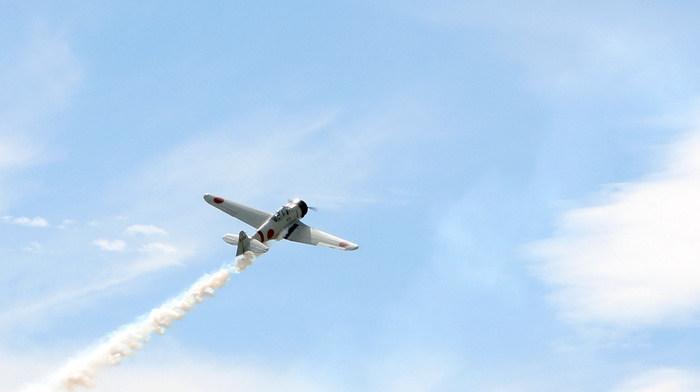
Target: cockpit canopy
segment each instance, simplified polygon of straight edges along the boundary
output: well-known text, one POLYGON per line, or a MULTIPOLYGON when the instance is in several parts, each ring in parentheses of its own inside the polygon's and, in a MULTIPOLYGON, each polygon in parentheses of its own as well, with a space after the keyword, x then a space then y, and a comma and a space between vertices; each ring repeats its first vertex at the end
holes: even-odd
POLYGON ((309 208, 307 204, 303 200, 299 199, 295 199, 283 207, 279 210, 272 216, 272 221, 277 222, 283 219, 290 214, 292 209, 298 206, 301 212, 301 219, 307 214, 309 208))

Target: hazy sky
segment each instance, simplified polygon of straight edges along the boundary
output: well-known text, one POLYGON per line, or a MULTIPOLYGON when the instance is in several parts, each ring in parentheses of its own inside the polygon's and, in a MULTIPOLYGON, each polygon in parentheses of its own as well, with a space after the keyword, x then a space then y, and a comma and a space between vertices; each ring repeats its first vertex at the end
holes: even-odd
POLYGON ((165 2, 2 2, 0 34, 0 390, 15 392, 44 379, 118 329, 179 294, 202 276, 233 260, 236 251, 219 238, 249 227, 206 204, 201 195, 209 192, 271 212, 296 196, 319 208, 304 223, 361 244, 351 253, 281 241, 217 293, 117 367, 101 370, 95 379, 95 392, 271 391, 692 392, 699 391, 700 225, 700 5, 689 1, 650 2, 628 1, 360 1, 165 2))

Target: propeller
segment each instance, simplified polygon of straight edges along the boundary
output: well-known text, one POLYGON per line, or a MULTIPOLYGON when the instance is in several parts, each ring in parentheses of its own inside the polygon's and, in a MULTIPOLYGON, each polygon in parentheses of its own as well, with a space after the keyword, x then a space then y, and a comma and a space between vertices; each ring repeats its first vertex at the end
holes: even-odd
MULTIPOLYGON (((318 212, 318 208, 314 206, 308 206, 307 204, 307 208, 310 210, 315 211, 313 212, 318 212)), ((298 201, 301 201, 304 202, 300 199, 296 199, 294 200, 288 199, 288 202, 291 203, 298 201)), ((305 201, 304 204, 306 204, 305 201)))

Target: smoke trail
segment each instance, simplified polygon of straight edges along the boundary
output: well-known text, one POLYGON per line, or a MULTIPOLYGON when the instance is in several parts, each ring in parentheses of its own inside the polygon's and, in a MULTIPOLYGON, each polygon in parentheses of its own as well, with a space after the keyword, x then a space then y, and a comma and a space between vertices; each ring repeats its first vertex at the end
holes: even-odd
POLYGON ((54 375, 49 383, 44 385, 29 385, 20 392, 74 391, 78 387, 89 388, 95 387, 93 381, 98 370, 107 366, 119 365, 124 357, 131 355, 136 350, 142 349, 144 344, 153 333, 164 334, 166 330, 174 321, 182 319, 197 304, 203 302, 206 297, 212 296, 216 290, 224 286, 229 279, 232 272, 240 273, 250 266, 255 258, 255 253, 247 252, 243 255, 236 258, 235 263, 226 265, 214 273, 203 276, 186 291, 130 324, 122 327, 109 335, 104 343, 90 349, 75 359, 71 361, 54 375))

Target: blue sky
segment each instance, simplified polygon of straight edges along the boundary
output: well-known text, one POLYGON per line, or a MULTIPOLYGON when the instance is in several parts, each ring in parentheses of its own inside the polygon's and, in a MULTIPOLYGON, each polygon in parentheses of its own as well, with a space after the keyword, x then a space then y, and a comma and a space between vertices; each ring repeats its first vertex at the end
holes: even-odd
POLYGON ((700 308, 699 223, 700 176, 698 6, 692 2, 465 2, 447 0, 435 2, 190 2, 6 3, 0 21, 0 363, 0 390, 43 390, 45 379, 120 327, 135 320, 233 259, 236 251, 219 238, 247 227, 206 204, 201 195, 211 192, 270 212, 296 196, 321 210, 306 217, 305 223, 361 244, 359 251, 345 252, 281 242, 202 304, 117 367, 99 370, 94 391, 444 391, 529 392, 533 391, 684 392, 700 390, 698 312, 700 308))

